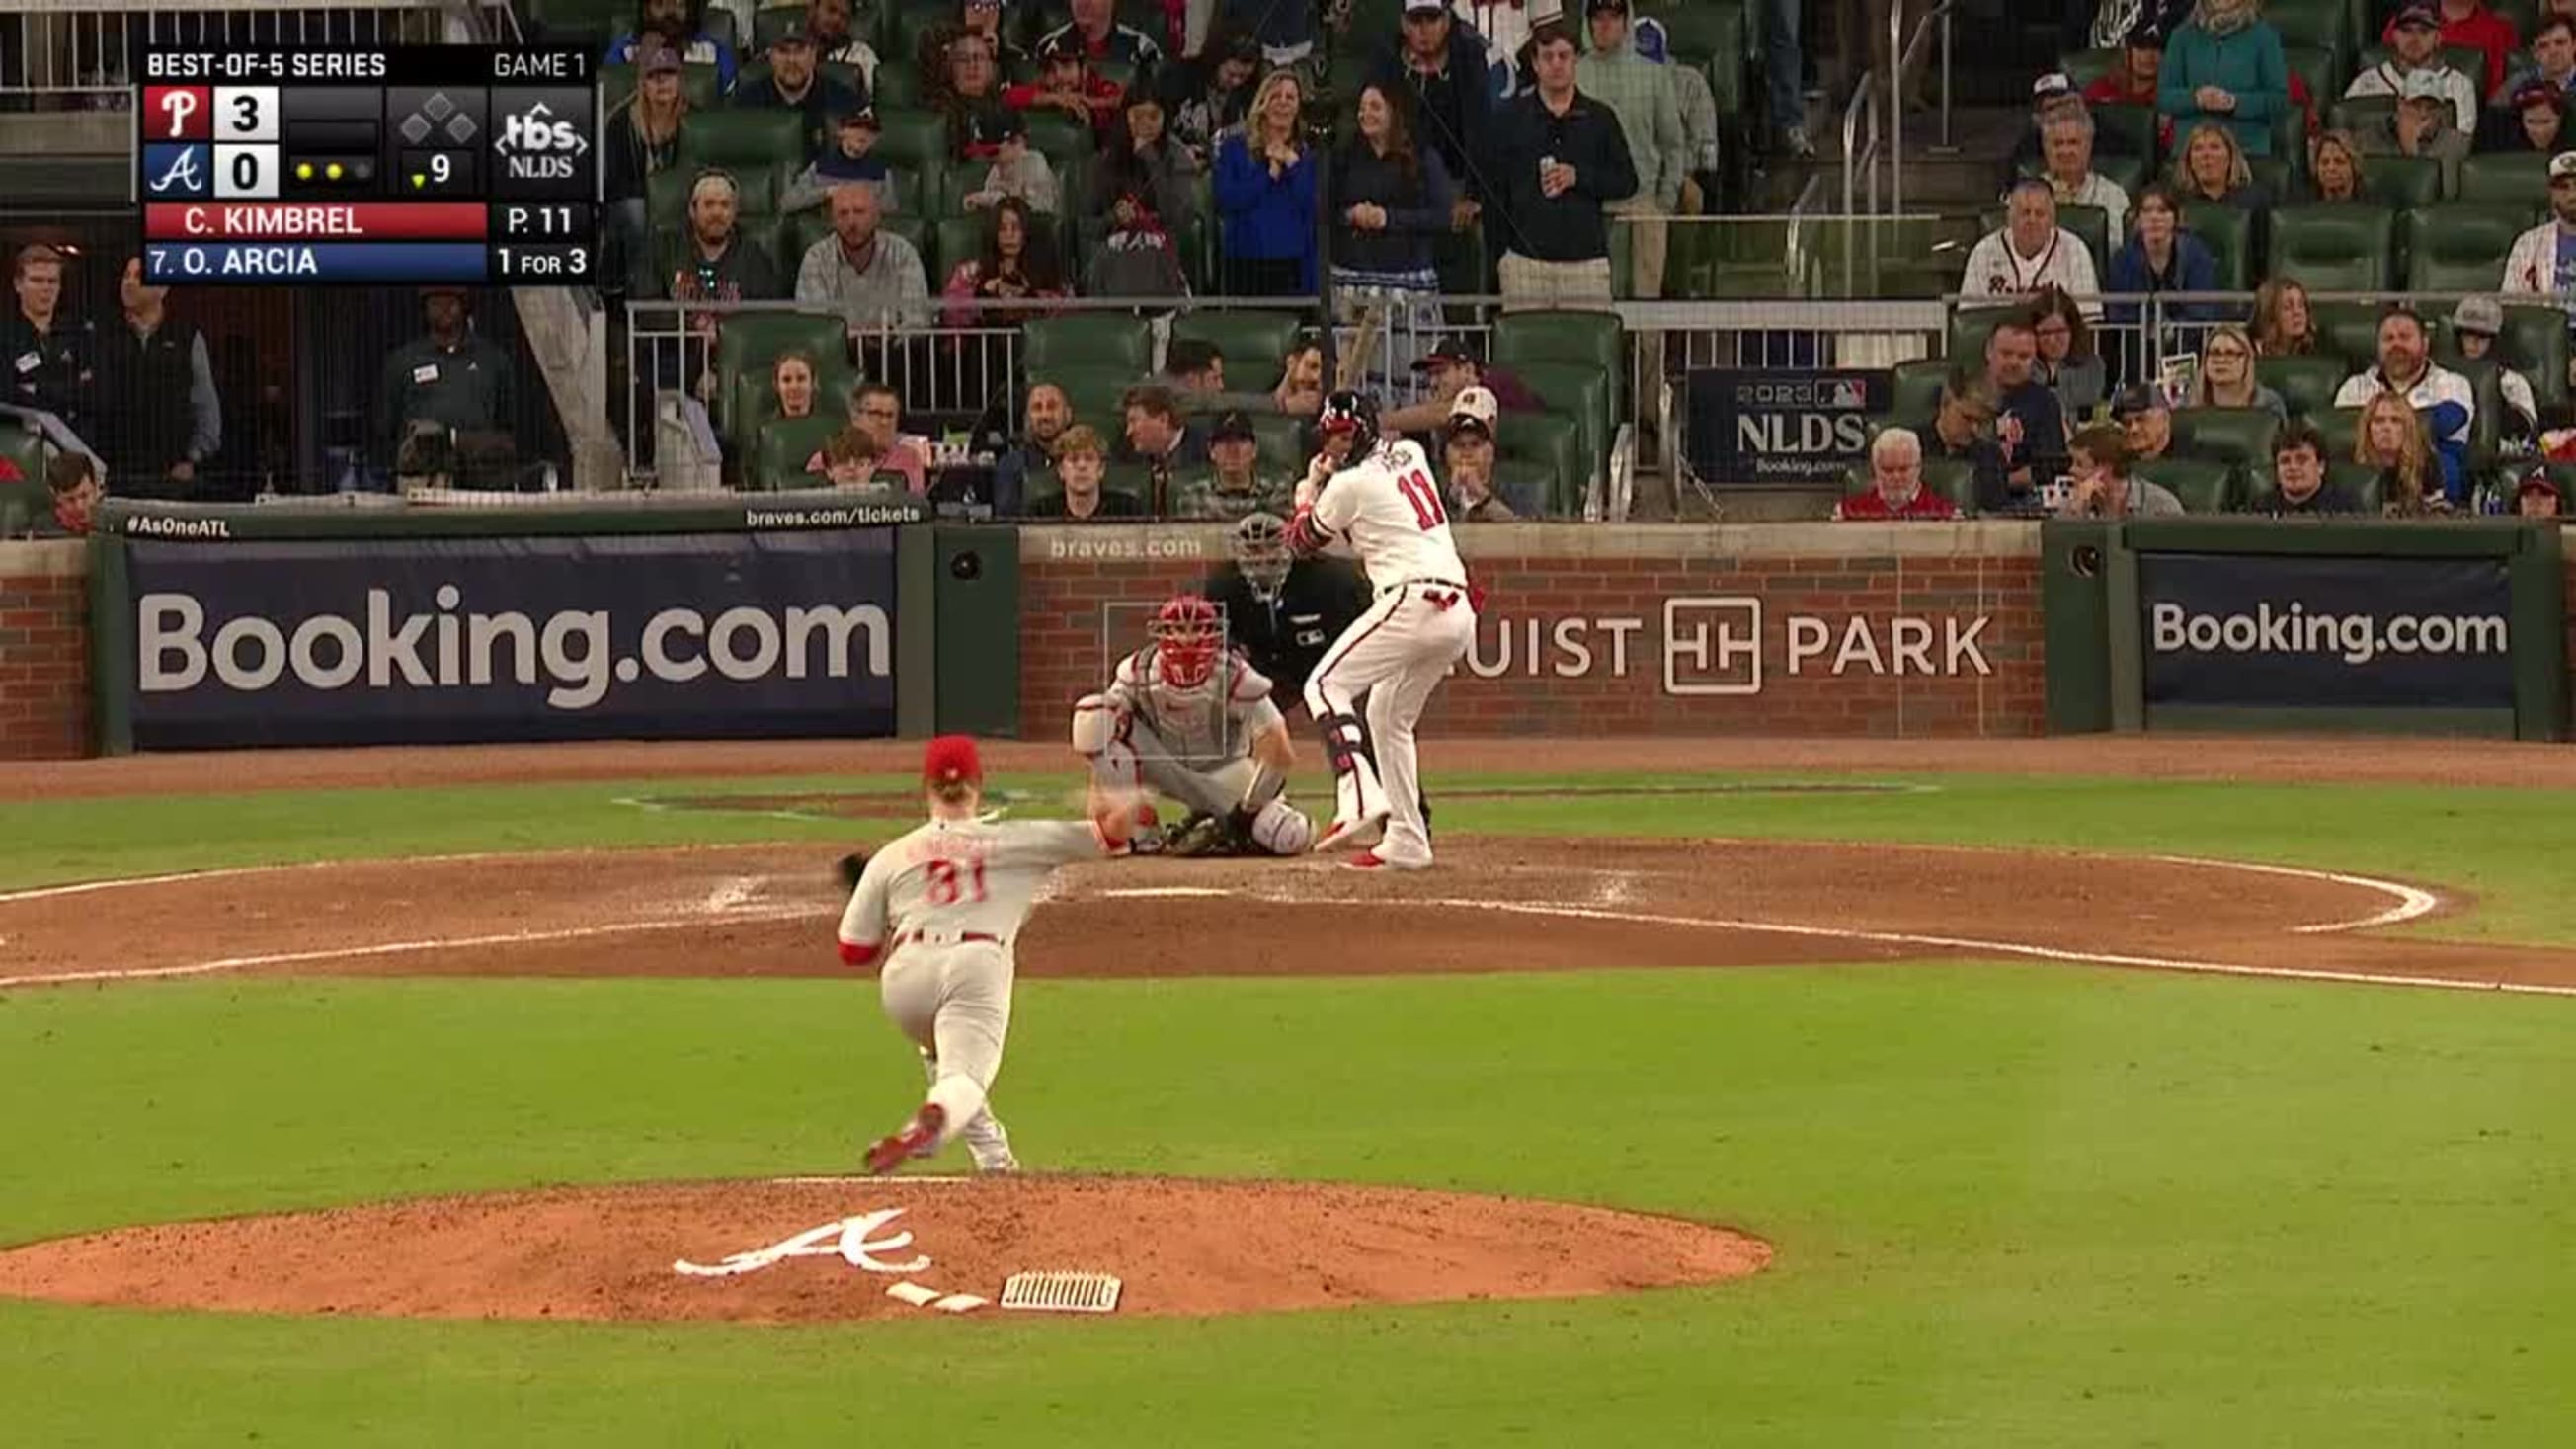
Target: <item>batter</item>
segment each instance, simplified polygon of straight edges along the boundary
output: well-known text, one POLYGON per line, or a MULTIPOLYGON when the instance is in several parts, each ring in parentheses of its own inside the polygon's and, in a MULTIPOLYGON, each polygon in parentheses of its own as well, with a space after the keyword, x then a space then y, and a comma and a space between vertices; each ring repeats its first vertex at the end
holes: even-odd
POLYGON ((844 963, 863 967, 885 956, 880 978, 882 1009, 920 1052, 931 1084, 925 1101, 904 1128, 874 1144, 865 1155, 868 1172, 883 1174, 909 1158, 931 1154, 962 1136, 978 1171, 1005 1172, 1018 1168, 1006 1131, 989 1107, 989 1090, 1000 1065, 1009 1024, 1015 968, 1012 945, 1044 880, 1061 864, 1123 852, 1133 826, 1132 805, 1095 795, 1092 820, 1067 822, 987 820, 980 814, 983 774, 974 740, 961 735, 931 740, 923 762, 929 821, 876 852, 861 873, 838 928, 839 953, 844 963))
POLYGON ((1302 554, 1345 543, 1357 554, 1377 593, 1373 603, 1333 644, 1309 678, 1304 692, 1337 779, 1337 814, 1315 849, 1372 845, 1345 863, 1357 869, 1423 869, 1434 862, 1420 803, 1415 728, 1437 684, 1471 646, 1479 600, 1452 539, 1439 488, 1422 448, 1409 440, 1381 438, 1375 402, 1363 394, 1339 390, 1326 398, 1317 423, 1325 444, 1297 489, 1289 543, 1302 554), (1365 733, 1353 702, 1367 695, 1365 733))
POLYGON ((1266 677, 1224 646, 1226 630, 1215 605, 1198 595, 1182 594, 1161 605, 1150 628, 1151 643, 1120 661, 1106 690, 1077 701, 1071 721, 1071 744, 1087 761, 1095 791, 1120 799, 1149 787, 1192 813, 1162 844, 1170 853, 1295 855, 1312 844, 1312 822, 1283 799, 1285 779, 1295 763, 1293 742, 1266 677))

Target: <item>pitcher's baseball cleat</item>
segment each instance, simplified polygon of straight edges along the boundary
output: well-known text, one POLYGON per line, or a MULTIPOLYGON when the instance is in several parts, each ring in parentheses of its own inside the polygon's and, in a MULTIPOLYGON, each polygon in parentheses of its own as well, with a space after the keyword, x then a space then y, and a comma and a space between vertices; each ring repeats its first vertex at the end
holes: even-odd
POLYGON ((925 1103, 912 1120, 900 1131, 875 1143, 866 1154, 867 1171, 872 1175, 885 1175, 910 1158, 928 1155, 935 1147, 945 1116, 944 1110, 935 1104, 925 1103))
POLYGON ((1327 853, 1340 848, 1363 848, 1374 845, 1382 839, 1389 813, 1383 809, 1348 821, 1336 820, 1311 848, 1317 853, 1327 853))

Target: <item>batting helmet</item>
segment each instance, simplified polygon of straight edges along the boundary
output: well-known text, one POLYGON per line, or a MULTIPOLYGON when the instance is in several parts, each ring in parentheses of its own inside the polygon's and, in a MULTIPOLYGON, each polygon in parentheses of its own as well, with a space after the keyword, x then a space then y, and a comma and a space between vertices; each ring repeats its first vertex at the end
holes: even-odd
POLYGON ((1196 594, 1179 594, 1166 601, 1157 612, 1148 631, 1155 644, 1156 670, 1164 683, 1175 688, 1195 688, 1207 682, 1213 672, 1223 639, 1219 611, 1212 602, 1196 594))
POLYGON ((1323 402, 1317 423, 1318 431, 1327 437, 1348 435, 1350 439, 1350 456, 1356 457, 1372 450, 1380 438, 1378 409, 1374 399, 1364 393, 1349 390, 1331 392, 1323 402))

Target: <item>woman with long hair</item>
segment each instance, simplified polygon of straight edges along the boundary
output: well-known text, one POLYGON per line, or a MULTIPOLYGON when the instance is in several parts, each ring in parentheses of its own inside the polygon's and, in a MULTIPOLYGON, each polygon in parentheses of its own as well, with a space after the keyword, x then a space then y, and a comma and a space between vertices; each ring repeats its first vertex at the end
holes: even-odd
POLYGON ((2195 407, 2262 408, 2272 413, 2276 419, 2287 420, 2286 404, 2278 392, 2258 382, 2254 369, 2255 348, 2251 337, 2240 324, 2228 323, 2212 328, 2205 339, 2199 359, 2198 377, 2188 404, 2195 407))
POLYGON ((1064 274, 1053 243, 1051 227, 1020 197, 1004 196, 991 207, 979 255, 959 261, 943 285, 944 313, 949 327, 1014 326, 1041 312, 1014 304, 1069 295, 1064 274))
POLYGON ((2095 350, 2092 330, 2075 299, 2063 289, 2052 285, 2039 292, 2032 300, 2032 320, 2038 352, 2032 378, 2056 392, 2064 415, 2075 418, 2099 404, 2107 394, 2107 366, 2095 350))
POLYGON ((1241 130, 1228 133, 1220 144, 1214 171, 1214 198, 1221 217, 1226 292, 1241 296, 1311 296, 1316 289, 1317 166, 1302 136, 1303 86, 1295 69, 1274 70, 1261 84, 1241 130))
POLYGON ((2450 511, 2423 422, 2402 394, 2382 392, 2364 406, 2355 438, 2355 460, 2381 470, 2383 509, 2389 517, 2421 517, 2450 511))
POLYGON ((2175 191, 2189 203, 2218 202, 2250 210, 2267 210, 2273 201, 2266 189, 2252 180, 2250 164, 2231 129, 2210 121, 2190 129, 2171 166, 2169 178, 2175 191))
POLYGON ((2348 131, 2330 130, 2317 137, 2311 147, 2309 200, 2319 203, 2363 203, 2371 200, 2363 179, 2361 147, 2348 131))
POLYGON ((646 199, 651 175, 679 166, 681 132, 691 110, 684 85, 682 65, 674 50, 657 49, 640 59, 638 87, 610 117, 602 137, 605 156, 604 193, 608 208, 611 255, 605 259, 609 276, 625 276, 629 258, 641 257, 648 243, 650 223, 646 199))
POLYGON ((992 41, 980 32, 966 31, 956 35, 946 44, 944 68, 934 76, 928 103, 946 117, 951 154, 962 157, 973 118, 978 111, 1000 104, 1000 72, 992 41))
MULTIPOLYGON (((2132 298, 2170 293, 2212 293, 2218 289, 2215 259, 2204 244, 2181 227, 2179 200, 2162 183, 2149 183, 2137 196, 2131 238, 2111 260, 2106 290, 2115 295, 2132 298)), ((2186 302, 2161 305, 2150 320, 2142 302, 2122 300, 2105 309, 2110 323, 2131 328, 2150 322, 2167 326, 2162 351, 2194 351, 2198 346, 2197 329, 2173 329, 2169 324, 2215 317, 2215 304, 2186 302)), ((2147 353, 2118 357, 2120 376, 2135 381, 2149 374, 2147 353)), ((2142 330, 2131 345, 2142 345, 2146 336, 2142 330)))
POLYGON ((1386 376, 1408 374, 1423 340, 1441 331, 1440 282, 1433 253, 1433 239, 1449 230, 1452 187, 1438 149, 1415 146, 1407 94, 1400 89, 1371 83, 1359 93, 1357 136, 1337 156, 1333 186, 1332 262, 1338 321, 1349 322, 1371 306, 1384 307, 1396 342, 1378 354, 1384 370, 1371 376, 1371 386, 1383 390, 1386 376))
POLYGON ((2288 278, 2268 278, 2256 289, 2252 333, 2258 357, 2311 356, 2319 352, 2319 339, 2309 295, 2303 284, 2288 278))
POLYGON ((1140 86, 1128 92, 1123 109, 1123 128, 1109 145, 1104 147, 1093 170, 1084 214, 1107 218, 1120 196, 1139 189, 1151 195, 1157 215, 1176 220, 1186 216, 1195 203, 1189 179, 1199 171, 1197 160, 1169 134, 1167 111, 1160 97, 1140 86))
POLYGON ((796 419, 812 416, 817 386, 817 371, 812 356, 801 350, 789 349, 773 360, 773 391, 777 418, 796 419))

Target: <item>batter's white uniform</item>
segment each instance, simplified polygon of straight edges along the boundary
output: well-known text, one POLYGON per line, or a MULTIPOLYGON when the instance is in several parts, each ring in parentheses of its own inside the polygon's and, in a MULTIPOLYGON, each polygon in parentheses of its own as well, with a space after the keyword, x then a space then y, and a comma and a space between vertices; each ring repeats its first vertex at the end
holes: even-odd
POLYGON ((1323 725, 1337 775, 1337 823, 1386 817, 1386 834, 1375 854, 1392 865, 1428 866, 1433 854, 1420 809, 1415 728, 1432 692, 1472 643, 1476 617, 1465 565, 1456 550, 1436 480, 1423 449, 1411 440, 1386 441, 1329 478, 1291 535, 1309 548, 1344 542, 1355 552, 1376 590, 1375 601, 1326 652, 1307 681, 1305 696, 1311 713, 1323 725), (1374 761, 1365 746, 1351 705, 1363 692, 1374 761))
POLYGON ((1042 884, 1059 865, 1106 855, 1110 846, 1091 822, 995 822, 979 819, 930 820, 873 855, 845 910, 837 935, 843 947, 888 948, 880 974, 885 1014, 921 1049, 931 1084, 927 1099, 945 1112, 939 1147, 962 1135, 979 1170, 1006 1170, 1016 1166, 1006 1133, 987 1105, 988 1092, 1000 1064, 1009 1024, 1015 968, 1012 945, 1042 884))

